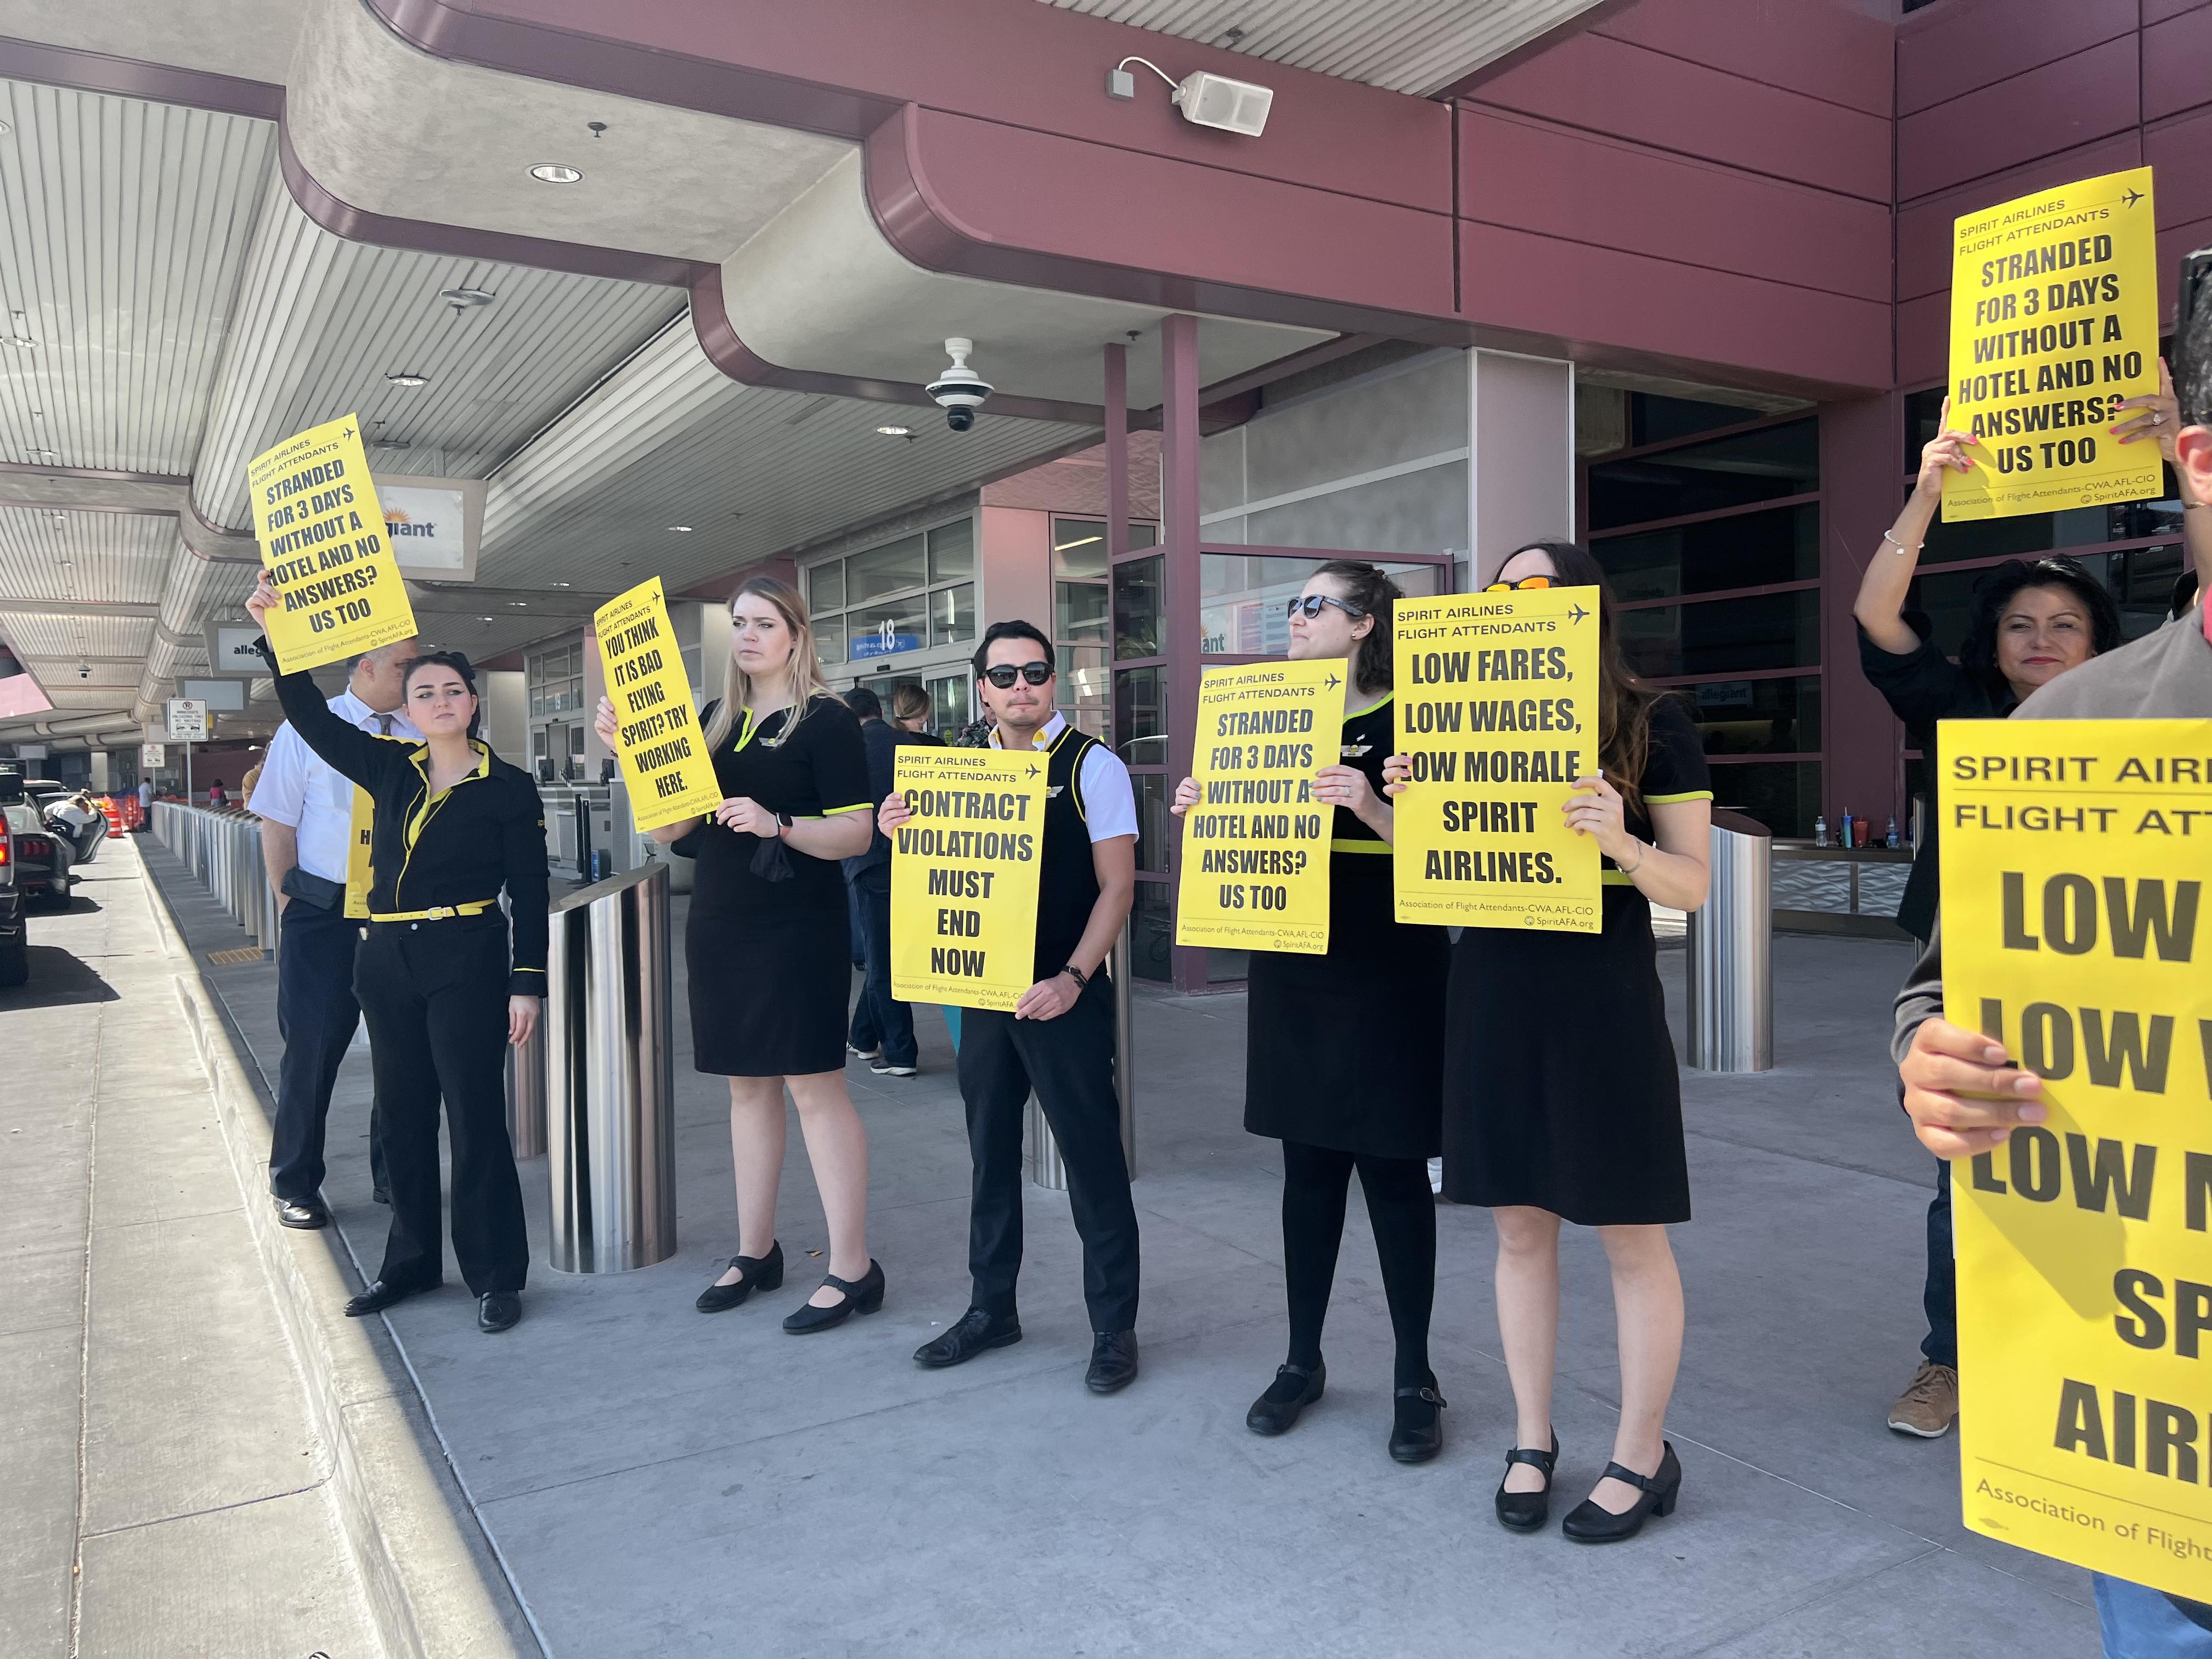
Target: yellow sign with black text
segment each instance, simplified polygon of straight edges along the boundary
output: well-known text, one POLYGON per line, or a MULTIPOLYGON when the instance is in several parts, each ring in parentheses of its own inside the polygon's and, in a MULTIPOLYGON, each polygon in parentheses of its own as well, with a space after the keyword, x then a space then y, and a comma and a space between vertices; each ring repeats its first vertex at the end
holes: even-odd
POLYGON ((1974 467, 1942 475, 1943 517, 1947 522, 2081 507, 2158 496, 2163 486, 2160 455, 2154 442, 2118 443, 2109 433, 2117 399, 2157 391, 2160 331, 2152 169, 2144 167, 2091 179, 1991 207, 1954 220, 1949 361, 1949 426, 1982 441, 1967 449, 1974 467))
POLYGON ((1033 983, 1048 758, 1043 752, 916 746, 896 750, 895 786, 915 815, 891 836, 891 970, 894 997, 907 1000, 1011 1012, 1033 983))
POLYGON ((1335 809, 1317 805, 1312 790, 1317 769, 1339 763, 1346 664, 1338 660, 1273 662, 1206 670, 1200 686, 1193 774, 1200 798, 1184 817, 1176 943, 1325 955, 1329 944, 1329 843, 1335 809))
POLYGON ((615 708, 618 725, 617 747, 636 829, 643 831, 711 811, 723 798, 707 747, 665 601, 661 580, 656 575, 598 608, 592 618, 609 698, 615 708))
POLYGON ((1945 721, 1942 887, 1946 1011, 1952 1023, 1983 1031, 2045 1080, 2046 1121, 2017 1127, 1996 1151, 1954 1164, 1964 1522, 1972 1530, 2096 1571, 2203 1601, 2212 1594, 2212 720, 2014 720, 1945 721))
POLYGON ((247 465, 249 490, 262 562, 280 598, 264 619, 265 631, 282 672, 302 672, 414 636, 417 628, 386 535, 386 523, 369 473, 356 416, 349 416, 301 432, 254 458, 247 465))
POLYGON ((1602 924, 1599 854, 1595 841, 1567 828, 1563 812, 1575 778, 1596 769, 1599 592, 1595 587, 1552 587, 1401 601, 1395 609, 1394 644, 1397 751, 1412 761, 1411 783, 1395 800, 1394 865, 1396 919, 1404 922, 1598 933, 1602 924))

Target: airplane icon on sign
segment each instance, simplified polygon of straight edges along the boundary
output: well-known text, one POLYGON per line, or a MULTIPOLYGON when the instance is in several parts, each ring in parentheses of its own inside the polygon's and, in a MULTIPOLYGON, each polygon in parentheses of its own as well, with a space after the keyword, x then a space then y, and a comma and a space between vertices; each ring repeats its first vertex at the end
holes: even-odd
POLYGON ((1332 673, 1326 682, 1327 688, 1334 690, 1341 684, 1340 679, 1332 673))
POLYGON ((1589 612, 1577 604, 1570 612, 1570 621, 1577 623, 1589 615, 1589 612))
POLYGON ((1037 775, 1041 769, 1033 763, 1028 770, 1028 775, 1032 778, 1037 775))
POLYGON ((2124 205, 2130 208, 2143 198, 2142 193, 2131 188, 2124 192, 2123 200, 2124 205))

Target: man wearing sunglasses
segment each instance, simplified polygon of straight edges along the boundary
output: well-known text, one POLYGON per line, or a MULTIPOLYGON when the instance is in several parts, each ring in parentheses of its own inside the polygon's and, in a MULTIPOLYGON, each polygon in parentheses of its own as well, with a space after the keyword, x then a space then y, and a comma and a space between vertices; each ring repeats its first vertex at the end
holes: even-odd
MULTIPOLYGON (((1066 1164, 1073 1221, 1084 1246, 1085 1298, 1095 1337, 1085 1385, 1101 1395, 1124 1388, 1138 1373, 1139 1235, 1121 1141, 1114 1067, 1114 1006, 1102 969, 1133 904, 1137 819, 1127 768, 1101 742, 1070 727, 1055 709, 1055 658, 1050 640, 1029 622, 1004 621, 989 627, 973 661, 980 703, 997 721, 992 745, 1048 757, 1033 984, 1012 1012, 964 1009, 957 1062, 974 1162, 970 1224, 971 1307, 942 1335, 915 1352, 916 1363, 933 1369, 953 1365, 1021 1339, 1014 1293, 1022 1256, 1022 1115, 1034 1089, 1066 1164)), ((912 815, 896 792, 881 804, 878 823, 888 836, 912 815)))

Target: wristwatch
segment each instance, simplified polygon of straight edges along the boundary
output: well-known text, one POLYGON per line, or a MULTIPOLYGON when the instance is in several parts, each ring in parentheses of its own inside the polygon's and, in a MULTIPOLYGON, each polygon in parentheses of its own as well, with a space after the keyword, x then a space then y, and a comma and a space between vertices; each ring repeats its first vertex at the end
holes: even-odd
POLYGON ((793 826, 793 820, 789 813, 779 811, 775 816, 778 827, 780 836, 793 826))

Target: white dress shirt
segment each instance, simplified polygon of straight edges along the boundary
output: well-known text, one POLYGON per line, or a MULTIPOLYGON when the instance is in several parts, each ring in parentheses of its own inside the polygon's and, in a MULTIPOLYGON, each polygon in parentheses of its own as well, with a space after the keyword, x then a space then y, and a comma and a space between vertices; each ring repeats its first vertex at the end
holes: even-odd
MULTIPOLYGON (((313 875, 342 884, 345 881, 356 785, 319 757, 288 722, 280 726, 269 745, 253 794, 252 809, 258 817, 295 829, 298 865, 313 875)), ((419 742, 422 734, 398 712, 380 716, 349 690, 328 701, 327 707, 340 718, 362 730, 419 742)))
MULTIPOLYGON (((1103 742, 1086 748, 1078 775, 1090 838, 1094 843, 1117 836, 1137 836, 1139 826, 1131 779, 1126 764, 1103 742)), ((1035 735, 1031 747, 1041 751, 1051 748, 1066 727, 1065 718, 1057 712, 1035 735)), ((992 732, 991 747, 1003 747, 998 730, 992 732)))

